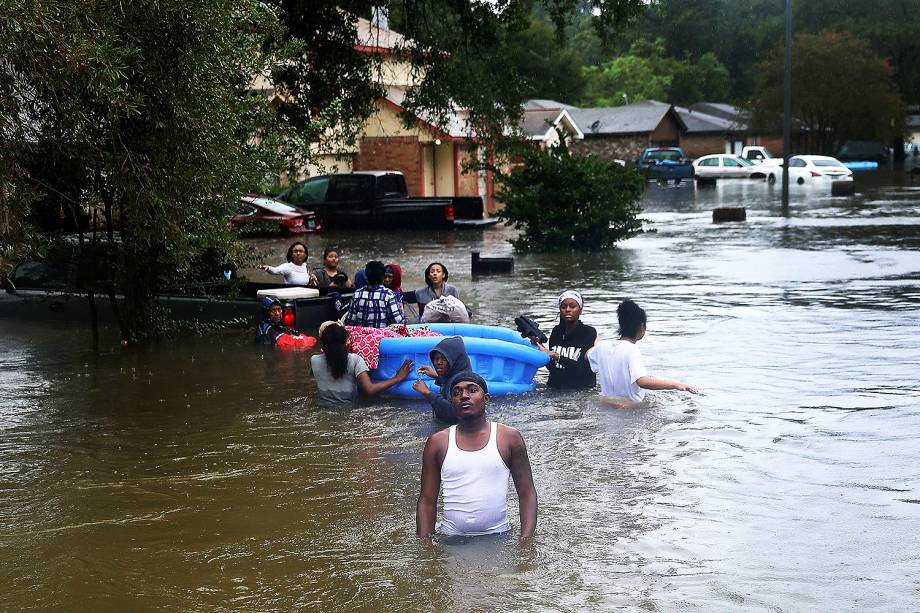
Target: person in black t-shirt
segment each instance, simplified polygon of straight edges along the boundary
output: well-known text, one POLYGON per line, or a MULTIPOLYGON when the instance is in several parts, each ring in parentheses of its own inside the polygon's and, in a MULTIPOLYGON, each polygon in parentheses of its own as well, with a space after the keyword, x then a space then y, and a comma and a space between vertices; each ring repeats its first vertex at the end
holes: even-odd
POLYGON ((552 359, 547 366, 549 372, 548 387, 558 389, 588 389, 596 386, 596 377, 586 358, 587 350, 594 346, 597 336, 595 328, 581 323, 580 318, 584 302, 580 293, 573 290, 566 290, 559 297, 560 323, 553 328, 548 343, 549 349, 533 341, 552 359))

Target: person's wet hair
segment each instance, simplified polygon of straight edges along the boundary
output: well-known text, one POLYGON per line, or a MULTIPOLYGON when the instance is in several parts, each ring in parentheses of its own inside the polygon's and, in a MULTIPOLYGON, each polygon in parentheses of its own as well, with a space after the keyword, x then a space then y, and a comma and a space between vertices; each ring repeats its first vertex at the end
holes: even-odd
POLYGON ((369 261, 365 267, 365 272, 367 277, 368 285, 378 285, 382 284, 383 279, 385 272, 385 265, 379 261, 369 261))
POLYGON ((447 267, 443 264, 439 262, 432 262, 426 267, 424 275, 425 279, 426 285, 432 286, 432 282, 430 276, 430 272, 432 267, 436 265, 441 267, 444 273, 443 283, 444 282, 446 283, 449 277, 449 273, 447 267))
POLYGON ((346 343, 348 336, 348 331, 341 325, 336 324, 332 325, 328 325, 322 332, 320 336, 323 352, 331 373, 334 379, 339 379, 343 377, 347 371, 348 361, 348 351, 346 343))
POLYGON ((618 305, 617 312, 620 334, 622 336, 631 338, 635 338, 639 331, 640 326, 647 323, 647 316, 645 311, 630 299, 626 299, 618 305))
POLYGON ((289 246, 286 257, 288 262, 292 262, 292 256, 294 247, 299 245, 303 247, 305 254, 305 261, 309 254, 308 249, 305 243, 300 241, 296 241, 289 246))

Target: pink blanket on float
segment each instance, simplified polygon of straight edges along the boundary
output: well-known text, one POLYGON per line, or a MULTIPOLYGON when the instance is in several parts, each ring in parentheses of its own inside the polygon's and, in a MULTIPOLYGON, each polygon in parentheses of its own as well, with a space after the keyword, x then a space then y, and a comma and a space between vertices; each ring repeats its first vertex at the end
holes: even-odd
POLYGON ((356 326, 344 326, 351 336, 351 352, 357 354, 363 358, 369 369, 377 368, 379 361, 379 344, 382 338, 427 337, 443 336, 442 334, 432 331, 426 327, 410 329, 405 324, 394 324, 385 328, 372 328, 356 326))

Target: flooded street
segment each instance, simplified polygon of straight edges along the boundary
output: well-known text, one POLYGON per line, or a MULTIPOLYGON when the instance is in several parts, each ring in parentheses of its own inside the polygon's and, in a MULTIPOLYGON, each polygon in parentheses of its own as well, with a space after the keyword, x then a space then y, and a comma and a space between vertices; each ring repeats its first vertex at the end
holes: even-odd
MULTIPOLYGON (((307 355, 275 353, 253 345, 251 331, 233 330, 121 352, 113 341, 100 357, 90 353, 90 331, 74 324, 0 321, 0 610, 198 611, 503 610, 908 610, 920 600, 920 385, 920 184, 911 187, 903 173, 857 174, 857 196, 831 198, 828 190, 792 186, 792 205, 783 211, 779 188, 753 181, 722 182, 715 188, 649 185, 644 216, 652 230, 602 254, 516 255, 515 274, 470 278, 470 250, 507 256, 508 228, 431 233, 330 233, 308 237, 311 264, 318 265, 324 245, 336 245, 348 274, 372 257, 403 265, 405 290, 421 286, 425 264, 442 260, 478 323, 511 326, 514 316, 529 312, 548 333, 557 312, 554 298, 565 288, 581 289, 586 300, 583 318, 604 338, 616 337, 616 305, 628 296, 648 310, 648 336, 639 344, 650 372, 701 386, 703 395, 651 391, 643 408, 621 412, 597 404, 594 393, 559 394, 544 390, 545 371, 536 393, 492 400, 490 417, 520 429, 529 448, 540 508, 535 542, 522 548, 513 539, 421 547, 415 537, 415 509, 423 442, 437 427, 427 403, 384 399, 347 411, 317 410, 307 355), (746 223, 713 225, 710 210, 718 206, 747 206, 746 223)), ((267 238, 253 243, 278 264, 290 241, 267 238)), ((517 528, 517 502, 508 511, 517 528)))

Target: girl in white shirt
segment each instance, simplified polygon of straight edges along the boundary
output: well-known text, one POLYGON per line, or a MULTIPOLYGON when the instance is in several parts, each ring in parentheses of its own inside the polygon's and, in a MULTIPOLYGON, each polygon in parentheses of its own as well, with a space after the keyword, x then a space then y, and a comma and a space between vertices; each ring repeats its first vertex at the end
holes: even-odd
POLYGON ((307 267, 306 262, 308 255, 307 247, 303 242, 297 241, 291 244, 287 252, 287 262, 278 266, 268 266, 263 263, 258 266, 259 269, 266 271, 270 274, 275 275, 283 275, 285 285, 302 285, 317 286, 316 277, 307 267))
POLYGON ((610 399, 611 404, 619 408, 635 407, 643 400, 646 390, 662 390, 673 389, 695 393, 699 392, 698 388, 682 382, 651 376, 647 374, 637 342, 643 338, 646 332, 647 318, 645 311, 631 300, 626 299, 618 307, 617 312, 621 338, 615 341, 598 341, 587 355, 591 369, 599 375, 602 395, 610 399))

